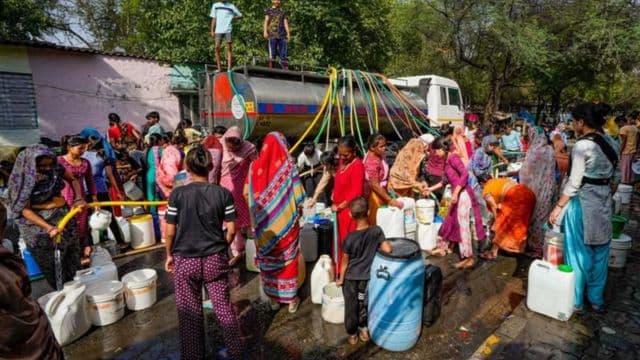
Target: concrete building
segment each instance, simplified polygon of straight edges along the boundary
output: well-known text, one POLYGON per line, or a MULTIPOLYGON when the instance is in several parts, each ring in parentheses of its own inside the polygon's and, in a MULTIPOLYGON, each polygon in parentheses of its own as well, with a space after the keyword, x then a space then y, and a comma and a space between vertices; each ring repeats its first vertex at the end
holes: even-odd
POLYGON ((64 135, 78 133, 83 127, 94 127, 105 133, 108 126, 107 115, 112 112, 118 113, 122 119, 141 128, 145 121, 145 114, 151 111, 159 111, 162 124, 168 131, 174 129, 180 119, 198 117, 196 84, 189 86, 190 79, 183 78, 184 67, 177 69, 168 64, 153 59, 98 51, 90 49, 60 46, 50 43, 33 41, 19 42, 0 40, 0 145, 17 146, 35 143, 42 137, 58 140, 64 135), (179 84, 173 90, 171 83, 179 84))

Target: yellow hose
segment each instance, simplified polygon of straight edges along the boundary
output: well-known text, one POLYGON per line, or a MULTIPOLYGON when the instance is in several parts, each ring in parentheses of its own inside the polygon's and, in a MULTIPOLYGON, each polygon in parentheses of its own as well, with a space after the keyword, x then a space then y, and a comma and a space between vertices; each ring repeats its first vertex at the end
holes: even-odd
POLYGON ((289 153, 293 153, 300 145, 315 126, 321 117, 324 112, 331 97, 332 89, 332 83, 334 78, 337 78, 337 72, 336 68, 331 68, 330 82, 328 87, 321 107, 315 118, 297 142, 290 148, 289 153))
MULTIPOLYGON (((103 202, 93 202, 86 205, 89 207, 118 206, 162 206, 167 204, 167 201, 107 201, 103 202)), ((61 241, 62 233, 64 229, 74 216, 81 212, 81 207, 73 207, 58 224, 57 226, 59 233, 55 240, 58 245, 61 241)))
POLYGON ((373 85, 369 77, 370 76, 365 73, 363 73, 363 77, 364 77, 369 87, 373 104, 374 111, 375 125, 375 131, 378 132, 379 130, 379 118, 378 111, 377 102, 376 98, 377 96, 373 88, 373 85))

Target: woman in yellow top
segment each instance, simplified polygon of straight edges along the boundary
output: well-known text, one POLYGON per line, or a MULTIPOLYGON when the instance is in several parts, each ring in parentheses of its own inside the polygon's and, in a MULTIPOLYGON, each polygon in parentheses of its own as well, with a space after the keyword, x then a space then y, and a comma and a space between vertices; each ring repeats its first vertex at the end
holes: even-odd
POLYGON ((520 184, 509 178, 495 178, 487 181, 484 185, 483 196, 489 209, 493 213, 494 221, 492 229, 495 235, 491 249, 480 256, 487 260, 494 260, 497 256, 499 249, 513 253, 523 253, 526 248, 528 227, 535 207, 536 199, 535 194, 528 188, 524 185, 520 184))

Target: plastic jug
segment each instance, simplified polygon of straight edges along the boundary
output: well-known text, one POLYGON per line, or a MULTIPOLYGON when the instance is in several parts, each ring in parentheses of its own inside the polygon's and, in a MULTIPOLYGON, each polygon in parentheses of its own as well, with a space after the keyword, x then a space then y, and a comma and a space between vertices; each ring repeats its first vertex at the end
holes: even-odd
POLYGON ((312 262, 317 260, 318 256, 318 235, 315 229, 313 224, 305 224, 300 230, 300 236, 299 234, 300 244, 300 248, 305 262, 312 262))
POLYGON ((90 217, 89 221, 89 225, 92 230, 97 230, 106 231, 111 221, 112 214, 104 210, 100 210, 94 212, 90 217))
POLYGON ((256 262, 256 258, 257 250, 255 240, 254 238, 248 238, 246 242, 245 250, 246 250, 245 260, 246 264, 245 264, 248 271, 255 272, 261 272, 257 266, 256 262))
POLYGON ((417 230, 417 240, 420 246, 421 250, 426 251, 430 251, 436 248, 437 244, 437 236, 434 236, 434 232, 437 232, 436 223, 428 224, 418 223, 417 230))
POLYGON ((131 247, 134 249, 140 249, 148 247, 155 245, 156 241, 154 232, 154 228, 153 219, 152 215, 147 214, 145 215, 141 215, 130 218, 130 223, 131 247))
POLYGON ((99 246, 95 246, 91 255, 90 261, 90 266, 93 267, 108 265, 113 264, 112 258, 109 252, 105 249, 99 246))
POLYGON ((545 237, 543 251, 543 260, 548 262, 555 266, 560 265, 564 263, 564 235, 560 231, 559 226, 554 226, 553 229, 547 230, 545 233, 545 237))
MULTIPOLYGON (((131 241, 131 234, 130 225, 128 220, 122 217, 115 217, 115 219, 119 226, 123 235, 124 242, 126 243, 130 243, 131 241)), ((106 231, 108 231, 108 239, 111 240, 116 240, 115 237, 110 228, 106 231)))
POLYGON ((393 207, 382 206, 378 210, 376 219, 377 225, 381 227, 384 233, 387 238, 401 238, 405 236, 405 231, 403 210, 393 207))
POLYGON ((570 266, 566 265, 555 266, 550 263, 536 259, 531 265, 529 271, 527 298, 527 307, 532 311, 563 321, 568 321, 573 313, 575 294, 575 274, 570 266))
POLYGON ((109 263, 104 265, 94 266, 87 269, 77 271, 74 280, 80 282, 85 285, 90 285, 101 282, 114 280, 118 280, 117 266, 113 263, 109 263))
POLYGON ((127 197, 128 198, 134 201, 141 200, 144 196, 144 195, 141 189, 132 181, 128 181, 123 185, 125 193, 127 197))
POLYGON ((403 219, 405 230, 404 228, 405 234, 414 233, 416 232, 416 224, 417 224, 415 208, 416 208, 416 201, 412 198, 402 197, 397 199, 403 204, 402 212, 403 210, 403 219))
POLYGON ((307 198, 304 202, 303 207, 303 220, 305 223, 311 221, 316 215, 316 207, 309 207, 308 205, 311 200, 312 199, 307 198))
POLYGON ((91 328, 91 323, 85 302, 85 295, 86 287, 84 285, 75 287, 65 287, 65 289, 57 293, 47 301, 45 308, 45 312, 48 318, 55 336, 60 345, 64 346, 74 341, 86 333, 91 328))
POLYGON ((327 255, 322 255, 319 259, 314 268, 311 275, 311 297, 312 303, 317 304, 322 304, 323 290, 326 285, 333 281, 334 277, 334 271, 332 262, 331 258, 327 255))

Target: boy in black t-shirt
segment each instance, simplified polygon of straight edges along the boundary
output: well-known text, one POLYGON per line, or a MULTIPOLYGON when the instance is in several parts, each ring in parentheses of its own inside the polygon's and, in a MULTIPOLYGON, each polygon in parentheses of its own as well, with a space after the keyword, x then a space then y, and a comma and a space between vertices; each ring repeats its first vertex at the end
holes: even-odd
POLYGON ((376 225, 370 226, 368 219, 368 204, 366 199, 361 197, 353 200, 350 204, 350 215, 358 223, 355 231, 347 235, 342 246, 343 254, 341 269, 344 269, 342 273, 338 274, 337 285, 343 287, 345 306, 345 328, 349 335, 348 342, 354 346, 358 341, 358 330, 360 340, 366 343, 369 339, 367 324, 367 289, 371 264, 378 248, 387 253, 392 253, 390 242, 386 241, 382 229, 376 225))
POLYGON ((205 357, 205 334, 201 292, 204 285, 213 303, 213 307, 221 326, 226 348, 218 352, 218 358, 240 358, 244 351, 238 319, 230 301, 228 277, 228 248, 235 235, 235 225, 236 213, 232 194, 225 188, 208 183, 208 175, 213 167, 210 152, 197 144, 186 156, 185 165, 192 180, 190 184, 174 189, 170 196, 167 209, 166 246, 167 259, 165 265, 166 271, 173 273, 182 358, 188 359, 200 359, 205 357), (227 233, 223 233, 222 222, 227 221, 227 233))

